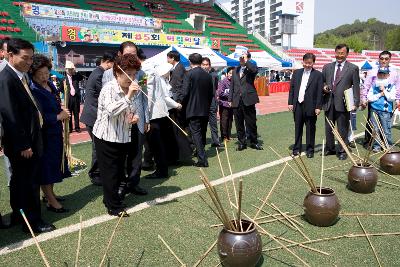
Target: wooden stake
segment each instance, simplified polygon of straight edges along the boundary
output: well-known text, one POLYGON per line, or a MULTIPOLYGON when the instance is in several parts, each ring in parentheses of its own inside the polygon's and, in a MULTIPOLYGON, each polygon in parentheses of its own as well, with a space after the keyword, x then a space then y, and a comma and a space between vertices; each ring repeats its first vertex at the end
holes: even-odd
MULTIPOLYGON (((223 178, 226 178, 222 165, 219 153, 218 147, 216 147, 216 152, 220 168, 223 178)), ((228 188, 228 184, 226 180, 224 182, 225 191, 228 198, 229 203, 233 202, 231 200, 231 198, 230 193, 228 188)), ((233 218, 234 216, 234 212, 232 209, 231 213, 232 211, 233 218)), ((235 220, 235 226, 237 229, 237 224, 235 220)), ((229 206, 232 208, 232 205, 229 206)))
MULTIPOLYGON (((198 193, 197 194, 201 199, 208 207, 217 217, 222 223, 223 220, 218 213, 214 210, 210 204, 208 204, 206 200, 198 193)), ((220 224, 223 225, 225 224, 220 224)))
POLYGON ((358 221, 358 222, 362 229, 372 249, 376 259, 380 267, 381 266, 382 266, 375 249, 368 235, 367 234, 367 233, 358 216, 356 217, 358 221))
POLYGON ((389 146, 385 133, 378 117, 375 112, 372 112, 374 118, 376 122, 381 135, 384 143, 385 145, 384 149, 387 150, 388 150, 389 146))
POLYGON ((116 231, 121 221, 121 220, 124 216, 124 212, 122 212, 121 215, 120 215, 116 225, 114 228, 114 229, 111 235, 108 243, 104 254, 99 266, 99 267, 103 266, 106 256, 110 247, 116 231))
POLYGON ((236 206, 238 206, 238 199, 237 195, 236 190, 234 179, 232 179, 233 174, 230 161, 228 150, 227 141, 225 138, 224 143, 224 144, 226 155, 227 160, 230 173, 230 175, 234 192, 236 206))
POLYGON ((340 167, 342 167, 351 163, 353 162, 346 162, 346 163, 338 165, 324 169, 324 171, 330 170, 333 169, 340 167))
POLYGON ((318 253, 328 256, 330 255, 329 253, 316 249, 302 244, 289 239, 284 238, 281 236, 277 236, 275 237, 281 240, 285 241, 289 243, 296 244, 301 247, 318 253))
POLYGON ((397 187, 400 187, 400 185, 394 184, 389 182, 383 181, 385 180, 380 179, 379 182, 390 185, 397 187))
POLYGON ((392 214, 378 213, 374 214, 366 213, 340 213, 340 216, 400 216, 400 214, 392 214))
POLYGON ((196 267, 200 265, 200 264, 211 251, 215 246, 217 244, 218 238, 207 250, 201 257, 194 265, 193 267, 196 267))
MULTIPOLYGON (((287 248, 298 246, 298 244, 307 244, 320 242, 336 240, 344 238, 349 238, 364 237, 366 236, 365 233, 361 234, 354 234, 350 233, 350 234, 341 235, 332 237, 316 239, 315 240, 300 242, 297 244, 291 244, 286 246, 276 247, 262 250, 265 251, 271 251, 281 249, 286 247, 287 248)), ((375 233, 373 234, 369 233, 366 235, 371 236, 396 236, 400 235, 400 232, 393 232, 391 233, 375 233)))
MULTIPOLYGON (((294 227, 290 224, 286 222, 284 217, 280 214, 279 215, 283 218, 281 218, 277 216, 273 216, 273 218, 274 218, 281 223, 287 227, 295 231, 297 231, 295 227, 294 227)), ((253 205, 251 205, 257 209, 260 209, 257 206, 253 205)), ((264 210, 261 211, 267 214, 270 214, 268 213, 264 210)), ((269 205, 268 202, 267 205, 269 205)))
POLYGON ((400 179, 386 172, 381 169, 380 168, 379 166, 375 166, 378 171, 393 179, 397 181, 400 181, 400 179))
POLYGON ((239 183, 239 193, 238 210, 237 219, 239 223, 241 233, 242 231, 243 233, 243 227, 241 219, 242 202, 243 185, 243 181, 242 178, 240 178, 239 183))
POLYGON ((82 227, 82 215, 80 215, 80 226, 78 236, 78 241, 76 254, 75 263, 75 267, 78 267, 79 255, 81 243, 82 227))
POLYGON ((342 138, 339 133, 336 129, 335 125, 327 118, 326 119, 332 130, 332 132, 340 144, 348 155, 349 159, 352 161, 355 166, 357 166, 357 162, 353 159, 352 155, 349 150, 346 144, 342 138))
POLYGON ((358 157, 360 158, 359 149, 358 151, 357 142, 355 140, 354 133, 351 120, 349 120, 350 122, 350 127, 351 133, 354 138, 354 142, 358 157))
POLYGON ((286 216, 277 206, 272 203, 271 202, 271 206, 277 211, 292 225, 305 239, 310 240, 312 240, 299 228, 298 227, 295 223, 293 223, 291 219, 286 216))
POLYGON ((322 150, 321 168, 320 181, 320 194, 322 194, 322 183, 323 179, 324 167, 324 159, 325 143, 325 139, 323 139, 322 150))
MULTIPOLYGON (((169 120, 186 136, 188 136, 188 135, 174 120, 168 115, 166 115, 169 120)), ((134 82, 130 76, 119 66, 118 67, 131 82, 134 82)), ((150 98, 149 98, 147 94, 140 88, 139 90, 145 95, 147 99, 151 101, 155 106, 156 103, 150 98)))
MULTIPOLYGON (((302 174, 301 174, 295 169, 287 162, 286 162, 291 169, 305 182, 308 184, 308 183, 302 174)), ((271 147, 268 147, 281 159, 283 159, 283 157, 271 147)))
MULTIPOLYGON (((276 218, 278 219, 272 219, 265 221, 259 221, 258 223, 259 225, 264 224, 275 222, 283 219, 279 218, 276 218)), ((292 219, 300 216, 302 215, 291 215, 287 217, 290 218, 292 219)), ((293 222, 297 222, 295 223, 300 224, 297 220, 293 220, 293 222)))
POLYGON ((251 222, 246 230, 246 232, 250 229, 253 223, 257 218, 261 210, 265 205, 275 188, 275 187, 280 179, 281 179, 282 175, 288 164, 287 161, 279 175, 275 181, 269 192, 265 198, 262 204, 259 208, 259 209, 256 213, 252 220, 251 219, 252 223, 251 222))
POLYGON ((28 220, 23 210, 21 209, 20 208, 20 212, 30 232, 38 250, 46 267, 50 267, 50 265, 45 255, 40 246, 28 220))
POLYGON ((181 266, 185 266, 187 265, 183 263, 183 262, 175 253, 162 237, 159 234, 158 237, 166 247, 169 251, 176 259, 181 265, 181 266))

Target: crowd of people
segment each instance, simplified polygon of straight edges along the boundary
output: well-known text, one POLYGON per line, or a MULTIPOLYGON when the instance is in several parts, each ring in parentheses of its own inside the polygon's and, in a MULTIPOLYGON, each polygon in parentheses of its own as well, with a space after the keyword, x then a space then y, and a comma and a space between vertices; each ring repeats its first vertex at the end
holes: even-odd
POLYGON ((393 112, 400 107, 400 77, 397 70, 390 66, 391 53, 383 50, 379 55, 377 66, 360 77, 360 72, 358 67, 346 60, 349 53, 349 47, 345 44, 338 44, 335 49, 335 61, 324 66, 321 73, 313 68, 316 57, 311 53, 306 53, 303 57, 303 68, 294 71, 291 81, 290 91, 288 100, 289 110, 293 112, 295 125, 295 141, 292 152, 293 156, 298 156, 302 151, 302 144, 303 126, 306 125, 306 154, 308 158, 314 157, 315 135, 317 117, 323 109, 325 116, 325 137, 326 143, 324 156, 336 155, 339 160, 344 160, 348 157, 341 143, 336 146, 333 132, 329 122, 333 122, 345 145, 350 148, 355 148, 352 132, 355 128, 356 122, 356 113, 358 109, 363 110, 368 109, 368 119, 372 123, 367 125, 364 140, 364 146, 376 152, 382 151, 381 143, 371 136, 374 131, 377 136, 381 135, 389 147, 393 144, 391 133, 393 112), (345 91, 350 89, 353 97, 345 97, 345 91))
MULTIPOLYGON (((1 44, 0 81, 0 99, 1 145, 9 176, 10 204, 12 211, 10 225, 22 224, 23 231, 29 231, 21 218, 20 209, 24 211, 35 232, 40 233, 54 230, 55 226, 41 220, 41 198, 49 212, 64 213, 70 211, 62 205, 64 199, 56 194, 54 185, 71 176, 64 150, 63 127, 80 132, 79 118, 86 126, 92 141, 92 159, 88 174, 92 185, 103 186, 103 202, 109 215, 129 216, 125 210, 124 199, 127 194, 147 195, 148 191, 140 186, 141 170, 155 170, 144 178, 151 179, 167 179, 175 166, 190 163, 197 167, 208 167, 209 163, 205 149, 207 128, 211 133, 211 147, 220 147, 232 138, 232 124, 234 118, 238 140, 237 150, 242 151, 249 146, 256 150, 262 150, 258 137, 255 106, 259 99, 254 84, 259 69, 251 61, 251 53, 244 53, 240 58, 240 66, 227 68, 224 77, 220 79, 212 66, 210 59, 195 52, 189 56, 190 69, 186 70, 180 60, 180 54, 175 51, 168 52, 166 62, 154 67, 147 63, 143 50, 132 42, 123 42, 116 53, 105 52, 98 66, 89 76, 85 86, 86 95, 83 110, 80 116, 80 94, 79 83, 82 79, 72 62, 65 62, 66 77, 60 82, 50 76, 52 63, 45 55, 35 54, 33 45, 25 40, 17 38, 6 40, 1 44), (64 106, 61 95, 68 99, 68 106, 64 106), (218 128, 217 112, 220 120, 220 132, 218 128), (192 156, 197 157, 197 162, 192 162, 192 156)), ((400 106, 400 77, 390 65, 391 54, 388 50, 380 53, 378 66, 361 79, 358 67, 346 60, 349 50, 347 44, 338 44, 335 50, 336 61, 325 65, 321 73, 313 68, 316 58, 311 52, 303 55, 303 68, 293 71, 288 101, 289 110, 293 112, 295 128, 295 140, 292 153, 297 157, 302 151, 303 126, 306 125, 306 154, 308 158, 314 158, 316 124, 317 118, 323 109, 326 117, 334 124, 346 145, 352 146, 349 136, 351 121, 355 119, 356 110, 368 108, 368 115, 376 132, 381 126, 389 146, 393 143, 391 136, 391 119, 394 110, 400 106), (353 103, 346 103, 345 93, 350 87, 353 93, 353 103)), ((325 128, 326 147, 324 156, 337 155, 339 160, 345 160, 347 156, 341 144, 336 146, 331 126, 326 121, 325 128)), ((367 129, 364 142, 378 152, 381 144, 371 139, 370 133, 374 129, 367 129)), ((0 228, 10 227, 2 222, 0 214, 0 228)))
POLYGON ((22 39, 15 38, 4 41, 1 45, 0 80, 0 114, 2 130, 1 145, 9 171, 10 204, 12 209, 10 225, 0 222, 0 228, 21 224, 24 231, 29 231, 21 218, 20 209, 24 211, 35 233, 51 232, 56 226, 43 221, 41 216, 40 187, 48 212, 64 213, 70 211, 62 205, 64 199, 56 194, 55 185, 71 175, 64 149, 63 126, 80 133, 79 118, 85 124, 92 141, 92 161, 88 172, 91 182, 103 188, 103 202, 109 215, 128 216, 123 201, 127 193, 146 195, 148 191, 140 186, 141 169, 154 169, 153 173, 144 177, 150 179, 167 179, 173 166, 190 163, 198 167, 209 167, 205 149, 207 128, 210 127, 212 147, 221 147, 224 141, 230 141, 233 117, 235 121, 239 143, 237 150, 247 149, 247 140, 255 150, 263 150, 258 140, 255 104, 259 102, 254 83, 258 68, 250 62, 251 54, 246 52, 240 59, 240 66, 227 69, 226 77, 220 80, 209 59, 195 52, 189 56, 190 69, 186 70, 180 60, 180 54, 174 50, 168 53, 166 62, 155 67, 146 65, 146 58, 142 50, 132 42, 121 43, 117 54, 105 52, 99 65, 89 76, 85 86, 85 100, 83 110, 80 116, 80 90, 79 83, 82 79, 72 62, 67 61, 65 65, 65 77, 61 82, 50 76, 52 63, 45 55, 35 54, 33 45, 22 39), (220 116, 220 134, 218 130, 217 115, 218 111, 220 116), (64 104, 61 95, 68 99, 68 106, 64 104), (192 162, 193 155, 197 158, 197 162, 192 162))

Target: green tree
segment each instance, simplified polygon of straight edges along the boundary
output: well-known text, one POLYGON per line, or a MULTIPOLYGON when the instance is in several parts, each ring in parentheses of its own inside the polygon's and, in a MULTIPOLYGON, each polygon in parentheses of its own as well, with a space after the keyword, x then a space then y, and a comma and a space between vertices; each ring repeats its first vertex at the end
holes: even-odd
POLYGON ((400 26, 399 28, 393 29, 388 31, 386 35, 385 45, 386 49, 391 50, 400 50, 400 26))

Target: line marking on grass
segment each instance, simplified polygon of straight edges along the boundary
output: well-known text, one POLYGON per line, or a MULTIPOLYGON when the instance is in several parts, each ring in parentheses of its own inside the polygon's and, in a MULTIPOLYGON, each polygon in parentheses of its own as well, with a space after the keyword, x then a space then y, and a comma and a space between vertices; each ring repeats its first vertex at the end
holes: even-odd
MULTIPOLYGON (((141 203, 128 209, 127 212, 131 214, 162 203, 168 202, 181 197, 186 196, 204 189, 204 185, 200 184, 192 187, 151 200, 141 203)), ((230 176, 211 181, 212 185, 218 185, 230 180, 249 175, 278 165, 293 160, 290 156, 284 158, 266 163, 246 170, 241 171, 230 176)), ((38 242, 43 242, 49 240, 71 233, 79 231, 80 227, 80 223, 79 223, 61 228, 51 232, 38 235, 37 238, 38 242)), ((31 238, 13 243, 0 248, 0 255, 4 255, 26 248, 35 244, 34 240, 31 238)), ((116 219, 118 217, 107 215, 102 215, 82 222, 82 229, 83 229, 116 219)), ((315 149, 316 152, 322 148, 319 144, 315 149)), ((359 137, 365 133, 360 133, 354 136, 359 137)))
MULTIPOLYGON (((131 214, 162 203, 168 202, 173 200, 205 189, 203 184, 191 187, 178 192, 173 193, 151 200, 141 203, 128 209, 127 212, 131 214)), ((285 157, 285 158, 266 163, 240 172, 236 173, 231 177, 220 178, 211 182, 214 185, 218 185, 230 180, 248 175, 280 164, 293 159, 290 157, 285 157)), ((81 224, 77 223, 51 232, 38 235, 37 239, 40 243, 49 240, 71 233, 79 231, 80 225, 81 224)), ((33 238, 13 243, 5 246, 0 249, 0 255, 4 255, 26 248, 35 244, 33 238)), ((102 215, 82 222, 82 229, 83 229, 116 219, 118 217, 107 215, 102 215)))

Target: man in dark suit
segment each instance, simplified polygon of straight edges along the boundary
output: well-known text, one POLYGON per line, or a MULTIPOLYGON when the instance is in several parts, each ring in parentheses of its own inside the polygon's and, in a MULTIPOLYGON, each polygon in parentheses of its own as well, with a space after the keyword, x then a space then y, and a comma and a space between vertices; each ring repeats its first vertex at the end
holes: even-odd
POLYGON ((92 140, 92 156, 91 167, 88 173, 91 180, 92 184, 97 185, 102 185, 100 178, 99 169, 97 161, 95 145, 94 144, 92 132, 94 124, 97 118, 98 98, 100 94, 102 87, 102 79, 104 71, 112 68, 115 57, 114 53, 106 52, 102 57, 100 65, 93 70, 88 79, 86 85, 86 95, 83 110, 80 119, 86 126, 88 130, 90 136, 92 140))
POLYGON ((200 66, 202 62, 202 57, 199 53, 194 53, 189 56, 189 60, 191 65, 191 69, 185 76, 183 84, 183 98, 186 108, 186 116, 189 122, 189 128, 192 136, 193 142, 196 147, 198 161, 194 166, 201 167, 208 167, 208 161, 205 153, 206 135, 209 111, 213 95, 213 84, 211 75, 201 68, 200 66))
MULTIPOLYGON (((335 53, 336 61, 325 65, 322 71, 324 84, 323 109, 325 112, 325 117, 333 122, 333 124, 337 123, 337 129, 341 137, 347 146, 348 143, 348 138, 349 122, 350 116, 345 104, 344 97, 344 91, 350 88, 353 88, 354 103, 350 103, 353 105, 353 110, 356 110, 359 105, 360 99, 360 87, 359 68, 346 60, 350 48, 345 44, 338 44, 335 49, 335 53)), ((347 156, 343 148, 340 144, 336 153, 335 146, 334 136, 328 122, 325 122, 326 146, 325 151, 325 155, 333 155, 337 154, 339 160, 345 160, 347 156)))
POLYGON ((180 61, 180 54, 176 51, 170 51, 167 55, 167 59, 168 63, 172 64, 173 66, 172 70, 170 72, 170 82, 172 94, 172 97, 176 102, 181 103, 183 100, 182 92, 183 80, 186 72, 185 68, 181 62, 180 61))
POLYGON ((64 85, 64 93, 67 88, 69 96, 68 108, 71 113, 71 117, 69 121, 69 129, 72 133, 73 126, 72 121, 73 116, 75 131, 79 133, 80 132, 79 119, 81 96, 79 82, 83 80, 83 76, 79 73, 76 72, 74 64, 70 61, 66 61, 65 67, 66 75, 64 85))
POLYGON ((254 84, 255 78, 258 72, 257 66, 250 61, 251 57, 251 53, 244 53, 240 58, 240 66, 236 67, 233 73, 230 88, 229 102, 231 102, 231 106, 233 109, 239 144, 237 150, 240 151, 247 148, 246 137, 246 133, 248 134, 250 141, 250 147, 259 150, 263 149, 259 144, 257 138, 256 112, 255 105, 259 100, 254 84))
POLYGON ((292 77, 288 101, 288 107, 290 111, 293 111, 295 124, 295 143, 293 149, 293 155, 296 156, 301 153, 303 129, 304 123, 306 126, 306 154, 308 158, 312 158, 314 154, 315 137, 317 117, 320 113, 322 105, 323 81, 322 73, 314 69, 313 66, 316 58, 314 54, 310 53, 306 53, 303 57, 303 68, 294 71, 294 73, 292 77))
MULTIPOLYGON (((186 72, 184 65, 180 61, 180 54, 176 51, 171 51, 167 53, 167 62, 173 65, 173 67, 170 72, 170 78, 169 82, 172 88, 171 87, 172 98, 178 103, 182 104, 182 110, 172 109, 169 112, 170 117, 183 129, 188 130, 188 123, 186 119, 186 110, 185 103, 183 103, 183 82, 186 72)), ((169 156, 168 154, 169 162, 173 164, 180 160, 183 161, 187 160, 191 160, 192 154, 193 153, 192 148, 193 144, 191 139, 183 135, 179 129, 175 125, 171 125, 171 129, 175 137, 175 142, 172 142, 167 145, 167 151, 169 151, 169 156)))
MULTIPOLYGON (((34 48, 32 44, 24 40, 15 38, 8 42, 8 48, 9 60, 8 64, 0 74, 0 111, 3 121, 4 133, 3 140, 4 152, 10 160, 12 170, 12 174, 10 184, 10 204, 13 211, 11 219, 13 224, 22 223, 24 222, 20 213, 20 208, 24 211, 34 231, 39 233, 53 231, 55 226, 41 221, 39 180, 40 170, 40 158, 42 154, 42 144, 41 127, 43 123, 43 118, 40 112, 38 104, 30 92, 26 75, 32 63, 34 48)), ((24 223, 23 231, 28 230, 24 223)))
POLYGON ((211 146, 214 147, 221 147, 221 146, 218 135, 217 116, 218 107, 217 102, 215 95, 218 85, 218 76, 214 69, 212 68, 210 59, 207 57, 203 57, 201 65, 201 67, 211 75, 213 84, 213 96, 210 108, 209 119, 209 123, 211 135, 212 142, 211 146))

